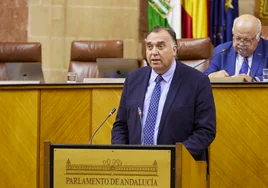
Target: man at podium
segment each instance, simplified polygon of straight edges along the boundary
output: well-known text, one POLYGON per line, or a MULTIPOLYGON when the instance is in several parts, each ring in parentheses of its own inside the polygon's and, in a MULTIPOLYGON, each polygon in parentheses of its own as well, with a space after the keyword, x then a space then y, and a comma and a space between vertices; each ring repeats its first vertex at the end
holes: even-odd
POLYGON ((263 68, 267 68, 267 61, 268 41, 261 38, 261 21, 255 17, 251 15, 242 15, 234 20, 232 32, 233 32, 233 41, 222 44, 218 46, 214 49, 212 58, 211 63, 207 70, 203 72, 211 78, 216 77, 227 77, 236 75, 241 76, 245 78, 247 82, 258 82, 263 80, 262 75, 263 68))
POLYGON ((176 35, 173 29, 156 26, 148 35, 146 39, 146 56, 150 66, 144 67, 134 71, 129 74, 125 81, 118 112, 112 130, 112 144, 131 144, 154 145, 170 145, 182 142, 196 160, 204 160, 207 158, 206 149, 214 139, 216 134, 216 121, 215 108, 211 85, 208 77, 199 71, 194 69, 175 60, 177 49, 177 44, 176 35))

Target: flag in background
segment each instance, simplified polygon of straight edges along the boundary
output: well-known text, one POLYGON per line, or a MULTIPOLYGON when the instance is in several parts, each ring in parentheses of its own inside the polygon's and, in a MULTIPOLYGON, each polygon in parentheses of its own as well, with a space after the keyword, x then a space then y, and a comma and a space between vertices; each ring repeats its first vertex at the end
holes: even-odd
POLYGON ((173 28, 176 33, 176 37, 181 39, 181 5, 180 0, 169 0, 171 1, 163 0, 148 0, 149 5, 148 8, 148 22, 149 30, 150 30, 155 26, 159 25, 160 26, 169 27, 169 26, 173 28))
POLYGON ((233 22, 236 17, 238 17, 238 0, 210 0, 210 36, 212 44, 216 47, 218 45, 232 40, 232 28, 233 22))
POLYGON ((148 8, 148 20, 149 30, 151 30, 154 26, 158 25, 166 27, 172 27, 175 31, 178 38, 195 38, 210 37, 213 45, 216 46, 219 44, 232 40, 232 27, 234 19, 238 16, 238 0, 148 0, 149 5, 148 8))
POLYGON ((191 1, 193 0, 182 0, 182 38, 193 38, 192 29, 193 31, 192 26, 192 3, 191 1))
POLYGON ((206 0, 181 0, 182 8, 182 37, 185 38, 196 38, 207 37, 208 35, 208 1, 206 0))
POLYGON ((238 9, 238 0, 226 0, 225 7, 226 12, 227 10, 226 15, 226 41, 231 41, 233 36, 232 35, 232 31, 233 23, 234 19, 238 17, 239 16, 238 13, 239 12, 238 9))

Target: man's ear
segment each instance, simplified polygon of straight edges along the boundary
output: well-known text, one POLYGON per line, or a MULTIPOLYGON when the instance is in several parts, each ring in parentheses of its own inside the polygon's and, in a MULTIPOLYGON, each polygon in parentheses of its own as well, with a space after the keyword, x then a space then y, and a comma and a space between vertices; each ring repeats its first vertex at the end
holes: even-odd
POLYGON ((173 56, 176 57, 177 55, 177 45, 174 45, 173 48, 173 56))
POLYGON ((261 31, 258 35, 257 33, 257 41, 259 41, 262 35, 262 33, 261 31))

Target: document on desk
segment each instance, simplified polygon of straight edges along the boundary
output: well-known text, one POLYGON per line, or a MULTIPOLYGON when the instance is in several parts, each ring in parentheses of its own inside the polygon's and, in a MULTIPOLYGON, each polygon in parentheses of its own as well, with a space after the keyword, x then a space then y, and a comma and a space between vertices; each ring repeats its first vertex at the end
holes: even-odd
POLYGON ((125 80, 125 78, 84 78, 83 83, 103 83, 101 84, 110 83, 114 83, 118 84, 116 83, 121 83, 123 84, 125 80))
POLYGON ((242 76, 231 76, 229 77, 211 77, 209 78, 211 83, 217 82, 217 83, 221 82, 225 83, 229 82, 227 83, 233 82, 237 82, 235 83, 240 82, 247 82, 245 78, 242 76))
POLYGON ((0 81, 0 85, 18 85, 25 84, 23 85, 35 84, 39 84, 42 82, 39 80, 17 80, 19 81, 13 80, 3 80, 5 81, 0 81))

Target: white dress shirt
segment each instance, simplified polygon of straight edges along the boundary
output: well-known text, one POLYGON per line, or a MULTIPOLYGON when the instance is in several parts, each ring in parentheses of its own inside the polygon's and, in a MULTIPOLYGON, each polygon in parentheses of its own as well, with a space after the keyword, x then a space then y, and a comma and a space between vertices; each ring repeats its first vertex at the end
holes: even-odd
MULTIPOLYGON (((166 99, 171 83, 176 67, 176 63, 175 58, 170 68, 167 72, 162 75, 161 75, 163 79, 160 83, 161 87, 161 95, 159 101, 158 111, 157 115, 155 128, 154 133, 154 145, 158 144, 157 143, 157 138, 159 127, 160 122, 162 114, 163 109, 166 99)), ((155 86, 156 85, 155 80, 158 75, 154 70, 152 70, 149 81, 146 94, 145 97, 143 109, 143 115, 142 122, 144 127, 147 116, 149 107, 150 100, 155 86)))
MULTIPOLYGON (((236 62, 235 71, 235 75, 238 75, 244 61, 244 57, 243 57, 239 54, 237 54, 236 57, 236 62)), ((248 57, 247 56, 248 62, 248 66, 249 66, 248 70, 247 75, 251 76, 250 74, 251 70, 253 55, 252 55, 248 57)))

